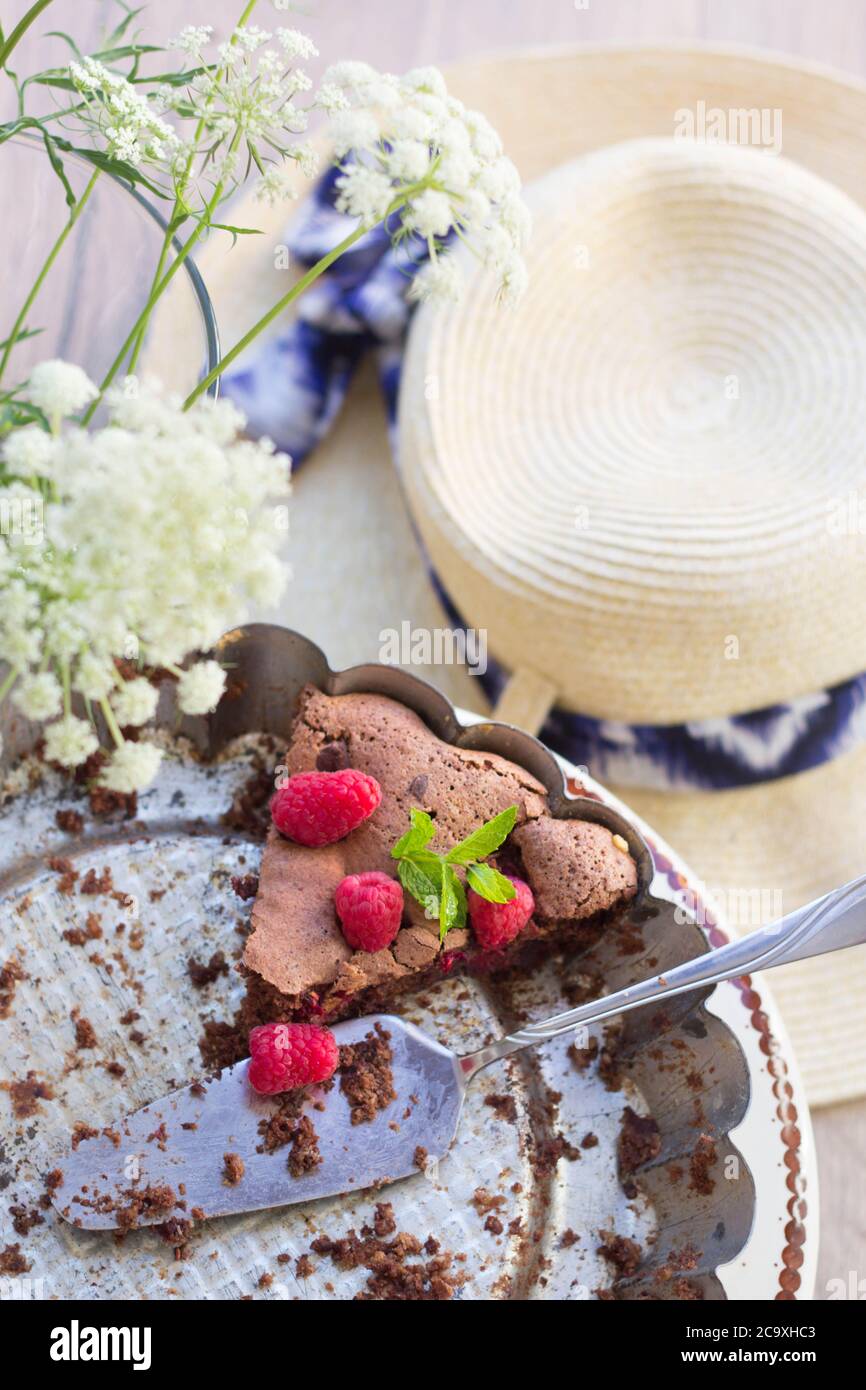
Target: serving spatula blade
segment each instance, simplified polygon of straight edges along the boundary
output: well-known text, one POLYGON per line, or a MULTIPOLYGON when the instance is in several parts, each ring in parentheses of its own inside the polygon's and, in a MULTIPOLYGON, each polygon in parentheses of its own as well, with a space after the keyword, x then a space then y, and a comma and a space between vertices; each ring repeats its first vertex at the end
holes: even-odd
POLYGON ((52 1194, 53 1205, 65 1219, 84 1229, 115 1229, 124 1225, 132 1208, 144 1205, 135 1217, 135 1226, 159 1224, 173 1218, 222 1216, 309 1201, 399 1179, 419 1171, 419 1147, 434 1161, 446 1154, 457 1130, 464 1090, 456 1056, 402 1018, 383 1015, 348 1021, 332 1029, 340 1046, 361 1041, 377 1022, 390 1034, 395 1099, 370 1122, 352 1125, 348 1101, 336 1083, 328 1092, 314 1087, 304 1107, 317 1133, 322 1163, 298 1178, 289 1173, 287 1147, 264 1153, 259 1125, 278 1111, 280 1098, 259 1096, 247 1081, 248 1059, 222 1071, 216 1078, 168 1094, 78 1144, 58 1163, 64 1179, 52 1194), (236 1186, 225 1183, 224 1154, 238 1154, 245 1170, 236 1186), (167 1202, 166 1186, 175 1200, 167 1202))

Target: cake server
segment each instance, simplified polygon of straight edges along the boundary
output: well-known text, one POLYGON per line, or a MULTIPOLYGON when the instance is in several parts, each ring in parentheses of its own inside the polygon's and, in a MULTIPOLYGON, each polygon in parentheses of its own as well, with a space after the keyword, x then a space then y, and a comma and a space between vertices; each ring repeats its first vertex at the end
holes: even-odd
POLYGON ((866 874, 751 935, 606 996, 527 1026, 473 1053, 460 1056, 399 1017, 381 1015, 351 1020, 333 1028, 340 1045, 360 1041, 377 1022, 391 1035, 395 1100, 368 1123, 352 1126, 348 1102, 338 1087, 312 1089, 306 1107, 317 1133, 322 1162, 308 1173, 294 1178, 287 1168, 287 1148, 264 1153, 260 1126, 277 1110, 280 1098, 258 1096, 247 1083, 248 1059, 220 1073, 215 1079, 178 1090, 141 1109, 99 1135, 83 1141, 59 1163, 64 1177, 52 1198, 62 1217, 87 1230, 120 1227, 131 1204, 142 1207, 136 1225, 156 1224, 175 1216, 211 1217, 260 1210, 378 1186, 413 1175, 445 1156, 456 1136, 467 1087, 482 1069, 523 1049, 645 1005, 656 1008, 663 1000, 692 991, 706 992, 719 981, 866 942, 866 874), (226 1183, 224 1155, 237 1154, 244 1162, 243 1176, 234 1186, 226 1183))

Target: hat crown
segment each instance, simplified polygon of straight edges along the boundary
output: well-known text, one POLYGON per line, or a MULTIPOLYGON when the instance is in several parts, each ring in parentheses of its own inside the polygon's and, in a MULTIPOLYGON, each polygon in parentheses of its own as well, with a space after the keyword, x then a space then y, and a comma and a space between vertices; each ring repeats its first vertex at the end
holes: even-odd
POLYGON ((789 160, 756 150, 671 139, 632 141, 590 154, 545 176, 528 190, 537 225, 529 248, 530 290, 516 310, 492 306, 485 275, 474 277, 461 304, 446 312, 422 310, 413 327, 401 403, 403 458, 412 508, 441 579, 468 622, 487 628, 491 650, 510 668, 530 667, 551 678, 562 703, 587 714, 634 722, 677 722, 762 708, 843 680, 866 667, 866 458, 866 213, 844 193, 789 160))

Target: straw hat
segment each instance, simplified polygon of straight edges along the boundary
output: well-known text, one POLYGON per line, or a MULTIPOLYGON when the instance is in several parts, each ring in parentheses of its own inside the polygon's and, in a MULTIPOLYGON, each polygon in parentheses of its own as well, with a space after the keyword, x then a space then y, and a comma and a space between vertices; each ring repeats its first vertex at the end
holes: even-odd
MULTIPOLYGON (((734 49, 588 47, 463 64, 448 73, 450 90, 490 116, 526 181, 539 178, 530 296, 515 316, 493 315, 479 284, 453 312, 416 317, 402 383, 400 451, 410 508, 446 589, 469 622, 487 629, 493 655, 522 675, 506 696, 505 712, 538 724, 548 704, 624 724, 702 723, 818 693, 866 670, 866 546, 828 526, 829 511, 866 483, 863 379, 866 362, 866 88, 816 67, 734 49), (753 109, 782 154, 674 142, 674 136, 753 109)), ((800 774, 723 790, 655 790, 603 778, 678 849, 727 906, 748 896, 748 928, 866 869, 861 829, 866 811, 866 744, 800 774)), ((779 971, 773 981, 815 1102, 866 1092, 866 950, 779 971)), ((370 400, 370 378, 297 487, 317 491, 324 524, 348 537, 338 563, 350 565, 352 521, 366 480, 383 486, 381 521, 403 545, 408 530, 399 499, 384 486, 385 424, 370 400)), ((201 264, 228 342, 287 286, 273 271, 273 236, 247 239, 228 256, 212 248, 201 264)), ((342 662, 348 652, 321 569, 312 574, 303 562, 317 535, 309 510, 295 549, 295 582, 282 618, 307 630, 342 662)), ((254 215, 278 240, 289 208, 254 215)), ((381 599, 406 614, 405 575, 381 599)), ((358 578, 370 547, 358 540, 358 578)))

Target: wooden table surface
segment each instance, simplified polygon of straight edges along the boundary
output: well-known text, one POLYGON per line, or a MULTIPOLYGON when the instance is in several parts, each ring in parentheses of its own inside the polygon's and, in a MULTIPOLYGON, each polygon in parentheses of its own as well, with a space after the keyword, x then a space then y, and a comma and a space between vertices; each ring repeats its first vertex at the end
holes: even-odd
MULTIPOLYGON (((477 54, 571 42, 618 41, 714 40, 763 46, 831 64, 866 78, 866 6, 847 0, 542 0, 392 0, 307 0, 289 5, 261 0, 255 19, 264 27, 278 23, 295 25, 312 34, 322 53, 320 64, 345 56, 367 60, 376 66, 397 71, 423 63, 443 64, 477 54)), ((847 1286, 866 1275, 866 1099, 813 1113, 821 1187, 822 1234, 817 1296, 824 1299, 837 1279, 847 1286)), ((242 0, 153 0, 143 17, 151 41, 159 42, 189 23, 210 23, 220 35, 230 31, 242 0)), ((82 50, 87 51, 114 10, 106 0, 58 0, 34 30, 63 29, 74 33, 82 50)), ((28 36, 19 50, 17 65, 22 72, 66 60, 58 41, 28 36)), ((8 275, 0 288, 1 324, 18 292, 8 275)), ((3 17, 6 30, 26 7, 26 0, 3 0, 3 17)), ((9 105, 0 92, 0 112, 6 113, 9 105)))

